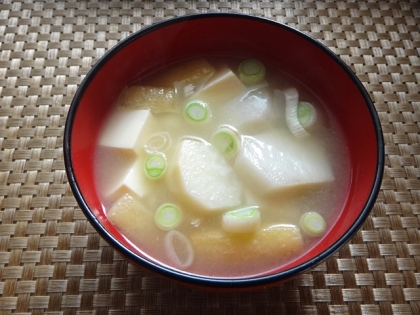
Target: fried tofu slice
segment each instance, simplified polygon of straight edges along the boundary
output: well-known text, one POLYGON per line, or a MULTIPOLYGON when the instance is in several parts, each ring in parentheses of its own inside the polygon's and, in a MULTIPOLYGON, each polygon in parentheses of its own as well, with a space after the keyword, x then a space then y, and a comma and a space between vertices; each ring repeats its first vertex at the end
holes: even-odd
POLYGON ((277 224, 261 229, 254 233, 234 235, 225 233, 218 230, 200 230, 190 236, 190 240, 194 250, 196 259, 193 263, 210 272, 225 273, 230 276, 234 275, 243 271, 251 269, 253 264, 267 264, 273 266, 278 267, 281 262, 290 257, 298 253, 302 249, 304 244, 300 230, 297 226, 286 224, 277 224))

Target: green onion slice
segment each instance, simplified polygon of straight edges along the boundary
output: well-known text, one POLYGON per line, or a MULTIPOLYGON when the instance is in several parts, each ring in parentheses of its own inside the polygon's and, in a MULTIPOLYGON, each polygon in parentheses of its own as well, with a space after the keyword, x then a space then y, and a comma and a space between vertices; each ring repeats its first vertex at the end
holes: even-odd
POLYGON ((297 115, 299 123, 306 129, 311 127, 313 126, 315 122, 317 117, 317 113, 314 107, 311 103, 305 102, 299 102, 298 104, 297 111, 297 115))
POLYGON ((181 210, 176 205, 169 203, 165 203, 160 206, 157 210, 154 217, 155 222, 158 227, 164 230, 170 230, 175 228, 180 224, 182 216, 181 215, 181 210))
POLYGON ((256 231, 260 224, 260 212, 258 206, 252 206, 243 208, 225 213, 222 217, 222 227, 226 232, 233 233, 250 233, 256 231))
POLYGON ((145 163, 144 169, 147 176, 152 179, 157 179, 161 177, 162 177, 165 172, 167 167, 167 163, 166 156, 162 153, 153 153, 155 154, 151 154, 146 158, 145 163))
POLYGON ((229 158, 234 156, 239 152, 241 140, 238 131, 227 125, 221 125, 218 129, 213 135, 213 144, 225 157, 229 158))
POLYGON ((241 62, 238 69, 239 75, 240 80, 246 85, 253 85, 261 82, 265 77, 266 69, 263 63, 255 59, 251 59, 241 62))
POLYGON ((151 153, 155 153, 159 151, 162 151, 166 149, 170 146, 171 142, 171 138, 169 133, 167 132, 156 132, 151 135, 147 140, 146 144, 144 146, 146 152, 151 153))
POLYGON ((288 128, 292 133, 295 136, 299 138, 304 138, 310 135, 306 130, 301 124, 298 118, 298 114, 299 94, 296 88, 289 88, 284 90, 285 102, 286 106, 285 111, 286 125, 287 123, 288 128))
POLYGON ((193 262, 194 258, 194 250, 190 241, 185 235, 180 232, 176 230, 171 230, 166 234, 164 242, 167 257, 169 258, 174 267, 184 269, 188 268, 193 262))
POLYGON ((203 122, 207 120, 209 118, 210 114, 208 104, 200 100, 195 100, 188 103, 187 103, 184 109, 184 116, 189 120, 193 122, 203 122))
POLYGON ((300 226, 301 228, 307 235, 312 236, 318 236, 322 235, 325 231, 326 227, 326 223, 324 219, 319 213, 315 212, 308 212, 304 214, 303 214, 300 220, 300 226))

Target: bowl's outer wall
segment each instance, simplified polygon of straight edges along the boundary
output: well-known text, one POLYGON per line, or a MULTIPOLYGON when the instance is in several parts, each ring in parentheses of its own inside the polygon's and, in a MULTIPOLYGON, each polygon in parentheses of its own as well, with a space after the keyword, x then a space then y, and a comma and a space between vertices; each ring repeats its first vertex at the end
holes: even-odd
POLYGON ((81 195, 82 202, 88 205, 99 222, 129 248, 134 250, 108 222, 96 190, 93 169, 95 147, 100 128, 123 87, 137 78, 145 76, 166 65, 188 58, 200 56, 220 56, 251 57, 260 59, 293 77, 310 90, 325 104, 336 118, 344 131, 350 154, 352 173, 348 201, 345 207, 334 211, 342 211, 342 215, 326 238, 316 247, 298 260, 287 266, 283 266, 281 270, 296 266, 306 260, 318 258, 329 247, 338 241, 343 244, 342 236, 351 229, 355 221, 361 224, 361 212, 365 218, 369 210, 365 206, 372 193, 373 187, 377 181, 378 151, 378 142, 377 127, 372 122, 372 109, 366 105, 366 98, 355 80, 332 53, 328 53, 320 44, 316 44, 300 33, 275 23, 260 19, 226 16, 213 16, 209 18, 197 18, 185 19, 180 22, 166 23, 147 29, 126 39, 102 58, 87 76, 76 94, 69 116, 72 120, 68 127, 70 128, 70 180, 74 182, 76 193, 81 195))

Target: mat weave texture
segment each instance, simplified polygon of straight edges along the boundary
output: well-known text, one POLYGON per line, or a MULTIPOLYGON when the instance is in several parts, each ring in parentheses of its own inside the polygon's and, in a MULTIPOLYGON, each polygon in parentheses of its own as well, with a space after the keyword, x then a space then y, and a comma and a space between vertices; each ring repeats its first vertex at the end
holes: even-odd
POLYGON ((420 93, 420 3, 416 1, 190 1, 13 1, 1 0, 0 5, 0 309, 0 314, 204 314, 311 314, 370 315, 383 314, 420 315, 420 93), (71 101, 80 82, 95 63, 106 51, 128 35, 156 22, 169 18, 199 12, 236 12, 266 17, 297 28, 323 42, 341 57, 361 79, 375 104, 382 124, 386 148, 386 165, 381 190, 371 214, 362 228, 349 243, 334 256, 313 270, 289 282, 269 289, 238 293, 210 293, 188 289, 138 269, 123 259, 102 240, 86 220, 70 190, 64 168, 62 145, 65 120, 71 101))

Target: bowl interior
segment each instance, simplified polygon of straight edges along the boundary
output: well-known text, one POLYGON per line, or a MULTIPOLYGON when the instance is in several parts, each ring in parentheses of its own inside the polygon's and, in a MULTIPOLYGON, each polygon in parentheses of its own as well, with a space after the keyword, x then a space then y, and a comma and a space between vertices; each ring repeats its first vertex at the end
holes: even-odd
POLYGON ((318 244, 303 256, 288 265, 281 266, 278 271, 286 270, 315 259, 325 258, 326 249, 342 244, 350 235, 358 228, 366 217, 375 197, 373 191, 378 181, 378 166, 380 162, 378 144, 378 127, 374 123, 372 108, 367 105, 367 96, 357 80, 350 76, 348 69, 335 57, 319 44, 315 43, 299 32, 267 20, 238 16, 215 15, 201 18, 195 17, 180 19, 159 24, 142 31, 140 35, 131 36, 119 44, 98 63, 82 84, 75 98, 69 114, 70 121, 68 134, 70 164, 68 168, 69 176, 80 202, 92 212, 90 219, 97 222, 122 244, 129 249, 136 251, 108 222, 94 184, 94 150, 100 128, 108 114, 111 107, 124 86, 136 78, 147 75, 160 68, 187 58, 202 56, 221 56, 252 57, 267 61, 271 65, 295 79, 323 101, 337 120, 344 133, 350 155, 351 173, 351 181, 346 202, 341 210, 341 215, 332 229, 318 244))

